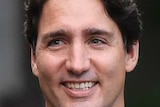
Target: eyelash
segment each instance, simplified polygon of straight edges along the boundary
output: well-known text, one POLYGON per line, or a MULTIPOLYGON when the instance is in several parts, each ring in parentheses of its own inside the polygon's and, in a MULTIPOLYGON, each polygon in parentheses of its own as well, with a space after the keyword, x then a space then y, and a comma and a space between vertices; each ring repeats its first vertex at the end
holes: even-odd
MULTIPOLYGON (((107 44, 106 41, 102 38, 91 38, 88 43, 91 45, 97 46, 105 44, 107 44)), ((57 47, 65 44, 65 41, 62 39, 54 39, 50 41, 49 40, 48 46, 50 46, 57 47)))
POLYGON ((106 41, 100 38, 94 38, 90 40, 90 44, 97 45, 107 44, 106 43, 106 41))
POLYGON ((60 39, 55 39, 51 40, 48 44, 48 46, 56 46, 64 44, 64 41, 60 39))

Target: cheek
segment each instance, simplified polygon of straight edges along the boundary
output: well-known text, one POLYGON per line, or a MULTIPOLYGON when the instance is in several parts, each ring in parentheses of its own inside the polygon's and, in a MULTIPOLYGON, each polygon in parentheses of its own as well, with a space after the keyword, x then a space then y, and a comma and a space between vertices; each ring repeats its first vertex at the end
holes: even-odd
POLYGON ((124 77, 125 71, 125 59, 123 54, 121 53, 114 52, 112 53, 102 54, 97 57, 94 63, 96 67, 97 71, 96 69, 98 75, 104 80, 107 81, 112 81, 110 80, 116 81, 118 79, 122 79, 124 77))
POLYGON ((53 57, 53 55, 43 54, 44 55, 40 55, 36 58, 38 59, 37 62, 37 67, 39 74, 40 78, 46 79, 46 80, 54 82, 58 79, 55 78, 58 78, 60 74, 61 68, 62 68, 61 66, 63 62, 61 58, 62 57, 53 57))
POLYGON ((107 101, 107 99, 109 100, 113 98, 117 98, 114 96, 117 96, 119 92, 120 93, 121 93, 123 88, 124 88, 125 78, 125 63, 124 56, 119 54, 115 54, 111 53, 112 54, 101 55, 98 57, 97 58, 95 63, 96 67, 97 74, 101 84, 100 84, 102 91, 103 94, 102 95, 107 101), (108 96, 110 97, 107 97, 108 96))

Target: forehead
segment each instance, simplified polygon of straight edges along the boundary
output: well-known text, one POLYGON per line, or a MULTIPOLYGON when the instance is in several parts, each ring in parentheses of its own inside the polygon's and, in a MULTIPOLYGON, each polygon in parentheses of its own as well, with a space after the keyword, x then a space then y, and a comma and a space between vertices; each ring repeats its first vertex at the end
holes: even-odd
POLYGON ((79 8, 83 9, 83 7, 94 7, 96 9, 97 6, 98 8, 101 4, 102 7, 102 3, 101 0, 47 0, 44 5, 47 5, 47 7, 50 6, 53 8, 57 9, 64 8, 72 9, 73 7, 74 9, 77 8, 78 9, 79 8))
POLYGON ((62 28, 68 29, 70 28, 75 30, 79 30, 79 31, 83 28, 91 27, 95 27, 95 26, 103 29, 107 29, 109 32, 116 25, 110 17, 107 12, 104 8, 103 4, 102 4, 101 0, 48 0, 44 5, 42 11, 42 13, 39 26, 39 33, 43 33, 42 34, 49 32, 54 29, 62 28))
POLYGON ((45 14, 50 13, 47 15, 52 14, 52 16, 55 15, 53 16, 59 15, 63 16, 64 15, 70 15, 78 17, 82 16, 87 13, 90 14, 94 13, 96 11, 97 13, 101 13, 103 11, 104 13, 104 9, 102 4, 100 0, 49 0, 44 4, 43 11, 45 14))

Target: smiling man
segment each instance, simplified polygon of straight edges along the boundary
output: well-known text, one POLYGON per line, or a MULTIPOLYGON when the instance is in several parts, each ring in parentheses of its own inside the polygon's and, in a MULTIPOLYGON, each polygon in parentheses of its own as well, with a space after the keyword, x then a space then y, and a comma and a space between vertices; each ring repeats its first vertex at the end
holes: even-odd
POLYGON ((137 64, 139 51, 139 38, 141 31, 141 20, 139 19, 140 15, 135 2, 132 0, 31 0, 26 2, 26 15, 27 17, 25 25, 26 29, 26 36, 31 46, 31 62, 33 73, 39 80, 40 86, 44 95, 46 107, 125 107, 124 98, 124 89, 126 72, 129 72, 133 70, 137 64))

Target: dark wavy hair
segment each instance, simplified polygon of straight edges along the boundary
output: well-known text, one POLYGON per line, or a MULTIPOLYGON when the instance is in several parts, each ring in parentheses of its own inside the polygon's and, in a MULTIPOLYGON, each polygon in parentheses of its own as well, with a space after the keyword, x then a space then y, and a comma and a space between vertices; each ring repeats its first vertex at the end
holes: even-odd
MULTIPOLYGON (((128 53, 133 45, 138 41, 141 35, 142 29, 141 13, 139 11, 137 5, 134 0, 101 0, 102 4, 103 2, 104 7, 112 19, 115 21, 119 28, 121 32, 123 40, 127 50, 128 53)), ((47 0, 25 0, 25 13, 26 17, 24 25, 25 27, 25 35, 32 48, 35 49, 37 40, 38 30, 38 26, 42 11, 43 7, 43 6, 47 0)))

